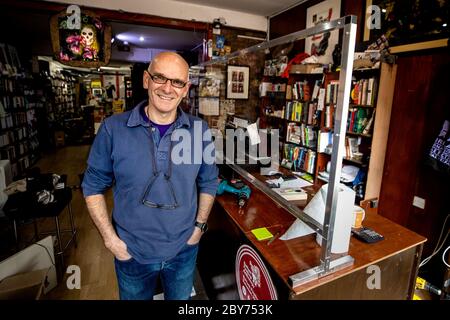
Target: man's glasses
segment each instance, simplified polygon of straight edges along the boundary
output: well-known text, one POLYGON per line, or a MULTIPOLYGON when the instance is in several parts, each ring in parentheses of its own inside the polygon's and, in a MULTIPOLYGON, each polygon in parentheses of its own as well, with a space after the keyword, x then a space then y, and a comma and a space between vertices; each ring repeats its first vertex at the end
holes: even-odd
POLYGON ((152 75, 152 74, 148 72, 149 76, 151 77, 152 81, 158 84, 164 84, 168 81, 170 81, 172 86, 176 88, 184 88, 188 82, 183 81, 179 79, 170 79, 160 74, 156 74, 152 75))
POLYGON ((158 175, 153 176, 146 189, 142 199, 142 204, 143 204, 148 207, 155 208, 172 210, 178 208, 179 205, 176 198, 174 188, 170 179, 171 178, 165 175, 164 174, 164 179, 167 184, 168 187, 164 188, 161 184, 161 183, 158 184, 158 188, 161 189, 162 188, 167 191, 167 188, 170 192, 170 195, 172 199, 172 203, 166 204, 154 202, 152 200, 148 199, 148 196, 150 192, 154 185, 154 183, 159 175, 159 172, 158 175))
MULTIPOLYGON (((172 167, 172 160, 170 159, 169 160, 167 173, 163 173, 159 171, 157 165, 155 157, 154 148, 155 148, 153 139, 151 137, 150 150, 152 155, 151 159, 152 165, 153 175, 150 179, 142 198, 142 204, 148 207, 155 208, 172 210, 178 208, 179 205, 175 194, 175 190, 173 185, 171 181, 172 167), (155 184, 156 180, 160 177, 164 179, 159 179, 157 186, 156 192, 154 192, 153 197, 160 198, 167 198, 167 190, 169 190, 169 195, 172 200, 169 204, 165 203, 161 203, 155 202, 149 199, 150 192, 155 184), (164 184, 166 184, 166 188, 164 188, 164 184)), ((173 145, 171 140, 168 153, 170 158, 172 150, 173 145)))

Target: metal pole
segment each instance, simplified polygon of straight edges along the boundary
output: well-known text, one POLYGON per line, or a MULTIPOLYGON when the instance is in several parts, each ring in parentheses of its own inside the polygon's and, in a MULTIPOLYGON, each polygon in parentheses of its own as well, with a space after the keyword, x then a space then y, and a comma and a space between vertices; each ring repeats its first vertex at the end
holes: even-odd
POLYGON ((345 140, 350 94, 353 66, 354 52, 356 36, 356 17, 352 16, 350 21, 345 25, 343 33, 343 40, 341 62, 341 69, 340 73, 337 106, 335 113, 335 118, 333 140, 333 146, 331 160, 330 178, 328 187, 323 228, 323 234, 328 236, 322 239, 322 250, 321 261, 324 265, 324 273, 330 269, 330 262, 331 248, 333 236, 335 220, 337 209, 337 203, 339 192, 339 188, 342 165, 342 161, 345 149, 345 140))

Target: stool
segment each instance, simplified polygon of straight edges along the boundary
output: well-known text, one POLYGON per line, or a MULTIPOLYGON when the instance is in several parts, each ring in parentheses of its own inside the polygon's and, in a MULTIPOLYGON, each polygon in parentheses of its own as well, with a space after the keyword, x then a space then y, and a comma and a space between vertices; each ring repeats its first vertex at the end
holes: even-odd
POLYGON ((21 220, 32 219, 34 220, 35 236, 38 240, 40 234, 55 234, 58 242, 57 252, 54 254, 60 256, 61 267, 61 271, 63 271, 65 266, 63 254, 73 240, 75 247, 77 247, 76 238, 77 231, 75 225, 73 214, 71 206, 72 192, 70 188, 66 187, 66 188, 53 191, 54 201, 47 204, 37 203, 30 192, 22 192, 11 195, 5 205, 4 210, 6 216, 13 221, 15 239, 18 244, 17 221, 21 220), (48 218, 53 217, 55 221, 55 231, 49 232, 38 233, 36 219, 41 218, 48 218), (70 229, 61 230, 59 216, 67 206, 70 223, 70 229), (70 232, 70 238, 63 247, 61 233, 70 232))

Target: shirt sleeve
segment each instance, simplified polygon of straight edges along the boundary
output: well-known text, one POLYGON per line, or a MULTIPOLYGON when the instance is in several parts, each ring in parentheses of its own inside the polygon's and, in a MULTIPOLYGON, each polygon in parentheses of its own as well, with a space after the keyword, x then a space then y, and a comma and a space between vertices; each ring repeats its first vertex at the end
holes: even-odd
POLYGON ((218 170, 217 166, 215 162, 215 152, 214 143, 212 140, 212 134, 207 124, 203 120, 203 159, 197 178, 197 185, 199 193, 206 193, 215 196, 217 191, 218 183, 218 170))
POLYGON ((88 165, 83 177, 82 188, 84 196, 102 194, 111 187, 114 179, 112 159, 111 155, 112 151, 112 138, 110 132, 107 127, 107 123, 105 120, 101 125, 97 133, 97 135, 91 148, 87 163, 88 165))

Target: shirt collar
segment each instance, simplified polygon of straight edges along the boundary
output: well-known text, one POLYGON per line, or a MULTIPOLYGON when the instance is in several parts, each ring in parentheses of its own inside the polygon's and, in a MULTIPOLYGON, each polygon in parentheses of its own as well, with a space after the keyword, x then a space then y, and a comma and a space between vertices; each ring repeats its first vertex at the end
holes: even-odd
MULTIPOLYGON (((138 104, 131 112, 127 122, 127 127, 135 127, 141 125, 145 127, 149 127, 150 123, 145 120, 140 111, 140 107, 141 108, 145 107, 149 102, 145 100, 138 104)), ((178 106, 177 111, 177 118, 175 121, 175 128, 186 127, 191 127, 188 115, 180 108, 178 106)))

